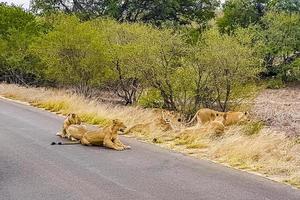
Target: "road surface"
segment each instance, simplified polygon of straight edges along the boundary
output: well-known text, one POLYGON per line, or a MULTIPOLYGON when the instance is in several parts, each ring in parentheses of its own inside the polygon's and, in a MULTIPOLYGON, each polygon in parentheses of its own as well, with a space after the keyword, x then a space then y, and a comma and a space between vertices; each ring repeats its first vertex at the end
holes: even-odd
POLYGON ((50 142, 60 140, 55 135, 62 125, 63 118, 42 110, 10 101, 0 99, 0 200, 108 200, 112 199, 133 200, 257 200, 300 200, 300 190, 250 174, 229 168, 203 160, 198 160, 148 144, 142 143, 130 138, 121 138, 125 143, 132 146, 132 150, 120 152, 98 147, 87 147, 79 145, 61 146, 51 146, 50 142))

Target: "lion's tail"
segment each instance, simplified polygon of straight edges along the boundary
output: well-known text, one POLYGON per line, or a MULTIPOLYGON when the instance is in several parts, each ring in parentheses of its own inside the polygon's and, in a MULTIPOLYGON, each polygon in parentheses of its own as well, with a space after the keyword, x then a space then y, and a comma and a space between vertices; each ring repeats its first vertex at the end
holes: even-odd
POLYGON ((189 125, 194 122, 194 121, 197 117, 199 111, 197 111, 192 119, 187 123, 184 125, 189 125))
POLYGON ((80 141, 77 141, 73 142, 52 142, 51 145, 71 145, 80 144, 80 141))

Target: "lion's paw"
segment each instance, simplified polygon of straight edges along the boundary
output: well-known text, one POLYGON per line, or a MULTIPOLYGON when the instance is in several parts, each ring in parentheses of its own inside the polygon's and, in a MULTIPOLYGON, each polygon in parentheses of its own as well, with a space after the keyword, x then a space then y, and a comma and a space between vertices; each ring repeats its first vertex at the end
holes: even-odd
POLYGON ((62 133, 58 132, 57 131, 56 136, 58 136, 62 137, 62 133))

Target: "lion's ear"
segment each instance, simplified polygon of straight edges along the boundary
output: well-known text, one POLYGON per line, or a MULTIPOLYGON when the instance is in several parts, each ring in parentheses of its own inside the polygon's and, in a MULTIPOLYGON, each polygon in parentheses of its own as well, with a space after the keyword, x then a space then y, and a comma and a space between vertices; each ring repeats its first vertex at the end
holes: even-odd
POLYGON ((73 119, 74 118, 76 117, 76 114, 74 113, 71 114, 73 119))
POLYGON ((227 115, 227 113, 224 113, 223 117, 226 121, 227 115))

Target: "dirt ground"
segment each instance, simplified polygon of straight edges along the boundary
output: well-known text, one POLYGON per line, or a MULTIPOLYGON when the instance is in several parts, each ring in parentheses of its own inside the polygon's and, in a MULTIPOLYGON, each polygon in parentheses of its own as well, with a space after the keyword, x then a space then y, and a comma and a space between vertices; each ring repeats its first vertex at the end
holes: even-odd
POLYGON ((288 136, 300 136, 300 84, 292 86, 280 89, 269 89, 265 90, 255 99, 254 106, 252 110, 252 114, 253 114, 258 118, 264 121, 272 130, 285 133, 288 136))

